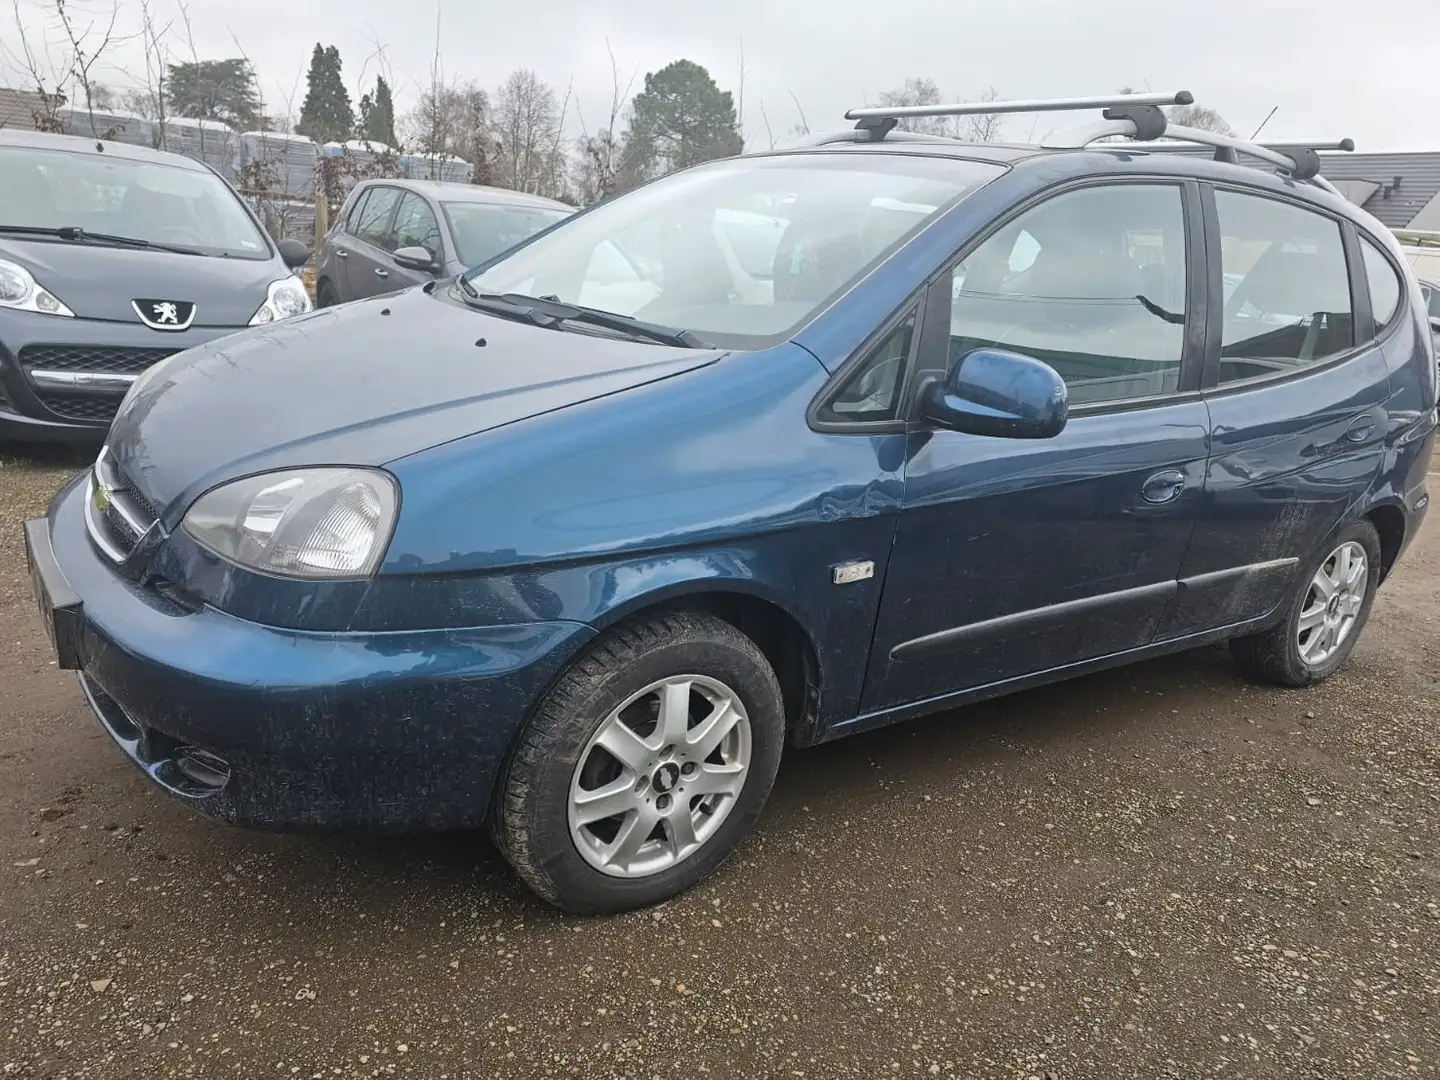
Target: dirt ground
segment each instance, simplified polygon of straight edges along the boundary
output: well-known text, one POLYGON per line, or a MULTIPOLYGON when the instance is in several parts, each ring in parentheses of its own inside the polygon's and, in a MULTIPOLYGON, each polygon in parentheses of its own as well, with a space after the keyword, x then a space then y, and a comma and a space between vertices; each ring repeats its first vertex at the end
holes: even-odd
POLYGON ((768 1077, 1158 1078, 1203 1076, 1337 1078, 1440 1077, 1440 526, 1431 525, 1385 589, 1353 663, 1322 688, 1286 693, 1241 683, 1224 650, 1206 650, 791 755, 757 834, 715 878, 659 910, 606 919, 565 919, 529 897, 480 836, 395 840, 259 835, 209 823, 159 795, 118 755, 88 713, 74 679, 54 668, 31 600, 18 527, 82 461, 55 457, 0 464, 0 1026, 0 1077, 305 1077, 768 1077))

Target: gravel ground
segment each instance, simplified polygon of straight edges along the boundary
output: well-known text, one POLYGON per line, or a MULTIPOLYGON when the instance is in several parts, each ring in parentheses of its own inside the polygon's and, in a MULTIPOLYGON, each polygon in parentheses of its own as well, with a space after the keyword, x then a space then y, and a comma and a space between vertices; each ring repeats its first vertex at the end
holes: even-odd
POLYGON ((1372 1078, 1440 1075, 1440 529, 1432 524, 1380 598, 1366 636, 1347 670, 1319 689, 1287 693, 1242 684, 1223 650, 1208 650, 1029 694, 790 756, 757 834, 716 877, 660 910, 590 921, 562 917, 530 898, 480 836, 395 840, 260 835, 209 823, 157 794, 116 752, 88 714, 73 678, 54 669, 30 598, 18 527, 81 462, 56 455, 0 464, 0 721, 0 1077, 270 1077, 734 1077, 1241 1077, 1372 1078))

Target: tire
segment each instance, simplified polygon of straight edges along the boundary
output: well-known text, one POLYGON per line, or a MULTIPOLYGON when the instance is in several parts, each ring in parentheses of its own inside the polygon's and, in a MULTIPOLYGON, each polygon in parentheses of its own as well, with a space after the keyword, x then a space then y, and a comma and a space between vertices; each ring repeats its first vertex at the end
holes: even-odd
POLYGON ((321 308, 333 306, 339 302, 333 285, 329 280, 321 280, 317 287, 316 306, 321 308))
POLYGON ((543 900, 578 915, 616 912, 647 906, 674 896, 712 873, 750 831, 771 789, 783 749, 785 720, 781 689, 772 668, 756 644, 729 623, 701 613, 676 612, 649 616, 607 632, 562 676, 521 731, 501 775, 490 825, 497 846, 520 876, 543 900), (581 800, 605 792, 604 800, 581 808, 581 800), (613 806, 619 814, 595 818, 613 806), (724 731, 712 752, 706 748, 724 731))
MULTIPOLYGON (((1327 679, 1347 661, 1369 617, 1378 583, 1381 564, 1381 549, 1378 534, 1370 522, 1362 520, 1349 526, 1332 538, 1307 564, 1286 609, 1285 619, 1271 630, 1230 641, 1231 653, 1242 670, 1256 680, 1287 687, 1304 687, 1327 679), (1326 619, 1337 603, 1354 615, 1337 647, 1318 655, 1302 648, 1300 623, 1303 617, 1311 616, 1321 597, 1315 581, 1322 570, 1338 572, 1337 559, 1348 550, 1353 565, 1355 551, 1362 551, 1365 559, 1363 586, 1358 583, 1336 591, 1336 598, 1326 602, 1330 606, 1321 610, 1326 619)), ((1310 646, 1321 627, 1310 628, 1305 644, 1310 646)))

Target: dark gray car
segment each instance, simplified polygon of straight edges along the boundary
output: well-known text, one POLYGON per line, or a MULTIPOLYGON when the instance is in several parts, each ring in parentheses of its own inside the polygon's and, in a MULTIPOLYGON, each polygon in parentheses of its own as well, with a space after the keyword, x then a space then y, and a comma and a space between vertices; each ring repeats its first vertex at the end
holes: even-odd
POLYGON ((429 181, 397 179, 360 182, 351 192, 323 244, 316 275, 317 299, 321 306, 366 298, 458 273, 487 260, 573 213, 573 208, 556 201, 516 191, 485 186, 429 181))
POLYGON ((292 269, 308 260, 310 249, 294 240, 273 242, 235 190, 206 164, 175 154, 95 139, 0 129, 0 440, 85 442, 102 439, 127 389, 147 367, 167 356, 244 328, 281 319, 311 309, 308 293, 292 269))

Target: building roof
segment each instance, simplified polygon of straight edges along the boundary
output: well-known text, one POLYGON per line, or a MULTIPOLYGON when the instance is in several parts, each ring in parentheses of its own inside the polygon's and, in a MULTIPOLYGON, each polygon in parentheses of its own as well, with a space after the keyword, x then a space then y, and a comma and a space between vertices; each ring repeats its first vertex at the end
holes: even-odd
POLYGON ((91 138, 0 127, 0 147, 8 146, 91 155, 102 155, 134 161, 146 161, 194 171, 208 171, 206 166, 192 158, 183 155, 115 141, 102 141, 91 138))
POLYGON ((41 94, 37 92, 0 87, 0 128, 30 130, 34 130, 36 114, 43 113, 44 100, 41 94))
MULTIPOLYGON (((1350 202, 1361 207, 1391 230, 1402 228, 1440 230, 1440 151, 1383 153, 1321 152, 1321 174, 1350 202)), ((1190 155, 1212 156, 1214 151, 1207 146, 1154 145, 1151 150, 1190 155)), ((1265 171, 1273 171, 1273 165, 1241 154, 1239 163, 1265 171)), ((1135 151, 1146 151, 1145 143, 1125 143, 1126 148, 1135 151)))

